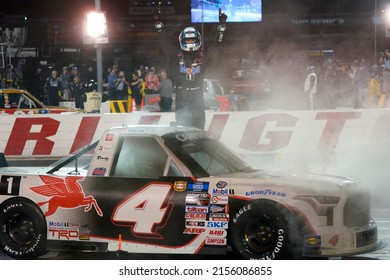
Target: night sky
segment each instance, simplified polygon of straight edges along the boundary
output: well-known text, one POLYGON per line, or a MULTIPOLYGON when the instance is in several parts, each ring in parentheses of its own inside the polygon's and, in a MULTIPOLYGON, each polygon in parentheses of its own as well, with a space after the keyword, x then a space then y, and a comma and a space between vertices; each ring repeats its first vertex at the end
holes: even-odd
MULTIPOLYGON (((294 14, 298 15, 323 14, 346 13, 361 13, 374 12, 375 0, 263 0, 263 10, 265 17, 267 13, 274 14, 294 14)), ((21 14, 26 15, 30 18, 67 18, 78 17, 85 11, 89 9, 93 9, 95 4, 95 0, 1 0, 0 11, 8 15, 21 14)), ((102 10, 106 11, 108 17, 129 17, 129 0, 101 0, 102 10)), ((180 1, 180 8, 186 5, 189 7, 189 0, 172 0, 175 1, 180 1)), ((383 0, 377 0, 379 9, 385 1, 383 0)))
MULTIPOLYGON (((30 19, 49 18, 74 18, 78 17, 85 12, 95 7, 95 0, 9 0, 11 1, 1 0, 0 11, 7 15, 27 15, 30 19)), ((128 16, 129 4, 129 0, 101 0, 102 10, 106 11, 108 15, 113 15, 121 17, 125 17, 128 16)))

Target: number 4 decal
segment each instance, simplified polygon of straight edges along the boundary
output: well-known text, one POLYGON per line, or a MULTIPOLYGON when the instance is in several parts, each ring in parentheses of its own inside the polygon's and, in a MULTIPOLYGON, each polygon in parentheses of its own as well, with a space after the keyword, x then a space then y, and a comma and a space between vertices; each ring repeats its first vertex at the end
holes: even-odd
POLYGON ((170 215, 174 205, 170 201, 173 194, 173 189, 171 185, 167 184, 160 184, 154 183, 144 187, 121 202, 115 209, 112 216, 112 221, 117 224, 130 226, 133 234, 137 237, 144 237, 148 236, 154 238, 162 238, 162 236, 157 233, 158 228, 164 227, 170 215))

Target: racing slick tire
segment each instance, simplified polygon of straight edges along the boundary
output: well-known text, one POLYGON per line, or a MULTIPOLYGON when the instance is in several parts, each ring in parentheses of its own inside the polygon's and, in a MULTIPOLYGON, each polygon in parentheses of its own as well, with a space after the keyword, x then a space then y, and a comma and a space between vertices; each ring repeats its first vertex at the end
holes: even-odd
POLYGON ((29 200, 24 198, 11 198, 0 205, 0 223, 1 227, 0 234, 0 249, 9 256, 15 259, 33 259, 43 255, 46 251, 47 229, 46 220, 44 215, 39 207, 29 200))
POLYGON ((281 205, 269 200, 257 200, 249 203, 242 207, 238 212, 234 214, 230 227, 229 236, 230 234, 230 245, 237 256, 242 259, 259 259, 263 260, 284 259, 299 259, 302 255, 302 241, 303 237, 300 231, 300 221, 296 217, 292 215, 290 211, 281 205))

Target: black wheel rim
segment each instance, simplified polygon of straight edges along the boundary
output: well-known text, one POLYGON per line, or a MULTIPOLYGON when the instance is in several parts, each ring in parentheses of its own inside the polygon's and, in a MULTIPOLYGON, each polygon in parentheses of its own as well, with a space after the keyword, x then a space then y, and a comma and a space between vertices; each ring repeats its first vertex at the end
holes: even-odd
POLYGON ((248 223, 244 229, 243 238, 244 247, 250 252, 253 253, 260 254, 268 252, 273 249, 277 241, 278 236, 277 235, 277 231, 272 223, 267 219, 261 219, 263 220, 252 223, 248 223))
POLYGON ((36 240, 35 228, 33 219, 29 216, 21 213, 15 213, 10 216, 7 222, 7 231, 10 238, 16 245, 27 245, 36 240))

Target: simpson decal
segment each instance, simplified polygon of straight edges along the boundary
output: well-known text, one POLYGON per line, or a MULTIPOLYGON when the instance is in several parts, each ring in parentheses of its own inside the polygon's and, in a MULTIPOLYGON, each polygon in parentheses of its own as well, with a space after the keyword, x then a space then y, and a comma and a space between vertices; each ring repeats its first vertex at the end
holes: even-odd
POLYGON ((212 245, 223 246, 227 245, 227 239, 225 238, 214 238, 208 237, 207 239, 206 237, 205 244, 208 245, 212 245))

